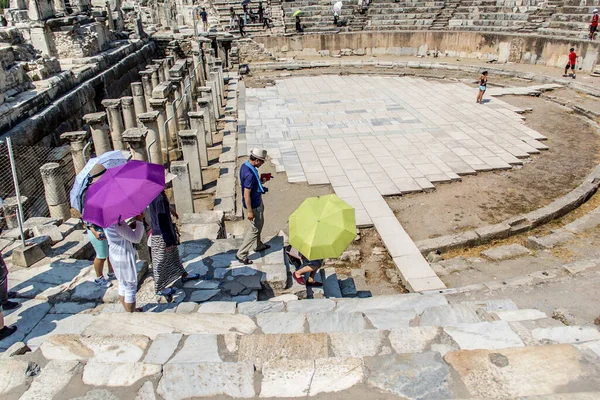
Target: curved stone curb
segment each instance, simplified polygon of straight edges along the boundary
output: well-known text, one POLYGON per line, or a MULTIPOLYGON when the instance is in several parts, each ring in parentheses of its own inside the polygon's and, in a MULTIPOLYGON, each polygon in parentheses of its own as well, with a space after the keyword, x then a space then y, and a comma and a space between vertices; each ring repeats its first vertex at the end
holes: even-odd
POLYGON ((529 230, 565 215, 587 201, 597 190, 600 185, 600 164, 586 177, 583 183, 566 195, 541 208, 526 214, 510 218, 498 224, 490 225, 453 235, 448 235, 436 238, 419 241, 415 243, 423 255, 433 251, 445 252, 454 249, 484 244, 493 240, 506 238, 529 230))
POLYGON ((585 93, 596 97, 600 97, 600 90, 575 81, 571 79, 562 78, 529 72, 505 70, 501 68, 490 66, 466 65, 460 65, 441 62, 399 61, 381 61, 371 59, 367 60, 338 60, 316 61, 272 62, 264 62, 250 63, 252 70, 296 70, 314 68, 345 67, 373 67, 391 69, 435 69, 461 71, 476 73, 482 70, 486 70, 492 74, 513 77, 543 83, 553 83, 562 85, 585 93))

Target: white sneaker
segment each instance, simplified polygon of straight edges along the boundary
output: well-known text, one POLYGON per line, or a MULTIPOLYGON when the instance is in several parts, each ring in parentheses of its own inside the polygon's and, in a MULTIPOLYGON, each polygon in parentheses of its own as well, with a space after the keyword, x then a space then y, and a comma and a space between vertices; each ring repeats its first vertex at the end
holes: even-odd
POLYGON ((103 287, 108 288, 112 286, 112 283, 111 283, 104 278, 104 276, 102 276, 100 277, 95 279, 94 282, 97 285, 103 287))
POLYGON ((109 282, 111 280, 116 280, 116 275, 113 273, 109 273, 107 274, 109 282))

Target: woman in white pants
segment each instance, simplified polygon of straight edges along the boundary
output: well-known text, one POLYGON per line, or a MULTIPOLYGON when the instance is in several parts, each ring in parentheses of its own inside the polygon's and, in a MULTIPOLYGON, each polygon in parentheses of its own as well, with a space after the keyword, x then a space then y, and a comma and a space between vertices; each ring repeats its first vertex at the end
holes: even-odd
POLYGON ((134 243, 140 243, 144 235, 145 231, 142 221, 143 219, 143 214, 136 216, 136 224, 135 229, 131 229, 124 221, 106 228, 105 232, 109 246, 109 253, 115 274, 119 284, 119 296, 124 308, 126 312, 131 312, 142 311, 136 308, 137 276, 136 263, 136 252, 133 246, 134 243))

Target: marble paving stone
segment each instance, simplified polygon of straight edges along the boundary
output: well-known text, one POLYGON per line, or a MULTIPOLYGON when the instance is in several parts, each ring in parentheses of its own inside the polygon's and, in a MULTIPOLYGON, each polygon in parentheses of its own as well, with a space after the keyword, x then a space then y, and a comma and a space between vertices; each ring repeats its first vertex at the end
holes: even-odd
POLYGON ((309 396, 314 396, 323 393, 328 393, 339 392, 348 389, 362 381, 364 377, 363 364, 361 358, 321 358, 315 360, 315 371, 310 384, 309 392, 309 396))
POLYGON ((336 304, 333 300, 327 299, 304 299, 306 300, 291 301, 287 302, 286 306, 288 312, 305 313, 322 312, 331 311, 335 308, 336 304))
POLYGON ((558 326, 560 327, 544 328, 538 328, 531 331, 534 339, 541 343, 581 343, 591 341, 600 340, 600 332, 595 326, 558 326))
POLYGON ((192 334, 186 338, 180 350, 167 362, 171 364, 184 363, 194 363, 194 364, 206 362, 222 362, 218 352, 217 337, 216 335, 208 334, 192 334))
POLYGON ((79 361, 65 361, 53 360, 46 365, 32 383, 28 390, 20 397, 20 400, 32 400, 51 399, 66 387, 75 374, 79 372, 79 361))
POLYGON ((252 317, 261 313, 278 312, 285 310, 285 302, 277 302, 261 301, 257 302, 244 303, 238 304, 238 312, 247 316, 252 317))
POLYGON ((378 355, 385 338, 383 331, 379 330, 366 330, 361 332, 349 333, 330 333, 329 336, 334 357, 355 357, 362 358, 368 356, 374 356, 378 355))
POLYGON ((444 332, 450 336, 459 345, 461 349, 469 350, 476 349, 499 349, 525 346, 520 338, 511 328, 508 322, 504 321, 496 321, 494 322, 484 322, 443 327, 444 332))
POLYGON ((391 329, 388 337, 393 349, 399 354, 414 353, 420 353, 426 351, 441 333, 441 329, 438 327, 427 326, 421 327, 411 327, 408 326, 391 329))
POLYGON ((81 334, 91 323, 94 317, 90 314, 50 314, 49 312, 27 336, 25 340, 28 346, 33 350, 37 349, 46 338, 51 335, 64 334, 81 334))
POLYGON ((420 320, 420 326, 447 326, 460 324, 481 322, 481 320, 472 308, 466 305, 460 304, 455 305, 445 305, 429 308, 422 313, 420 320))
POLYGON ((33 368, 36 368, 37 364, 31 364, 27 361, 13 359, 9 358, 8 360, 3 360, 0 363, 0 394, 5 395, 15 388, 26 383, 29 377, 27 373, 33 368))
POLYGON ((307 315, 310 333, 319 333, 323 332, 327 333, 336 332, 358 332, 366 329, 366 323, 362 314, 360 313, 342 313, 333 311, 335 312, 328 312, 312 313, 307 315))
POLYGON ((156 364, 165 364, 172 356, 175 351, 178 347, 183 335, 176 333, 168 333, 164 334, 160 334, 156 336, 143 360, 145 363, 156 364))
POLYGON ((177 364, 168 364, 164 366, 163 373, 158 385, 157 392, 164 400, 181 400, 198 397, 214 398, 221 395, 230 396, 236 398, 251 398, 255 397, 254 380, 254 369, 251 363, 245 362, 225 362, 219 363, 177 364))
POLYGON ((138 392, 136 397, 135 400, 156 400, 156 395, 154 389, 153 383, 150 381, 146 381, 142 386, 138 392))
POLYGON ((22 303, 21 307, 5 315, 5 325, 9 326, 14 324, 18 324, 18 331, 6 338, 0 341, 0 350, 5 350, 15 343, 23 340, 34 328, 42 319, 50 309, 52 305, 44 301, 32 299, 34 300, 17 301, 22 303))
POLYGON ((222 301, 216 302, 207 302, 200 305, 197 312, 200 313, 213 313, 220 314, 218 313, 231 314, 235 314, 236 310, 236 303, 232 302, 222 301))
POLYGON ((270 313, 266 313, 258 314, 256 317, 257 324, 265 334, 298 333, 303 333, 305 330, 304 326, 306 319, 305 314, 292 312, 272 312, 270 313))
POLYGON ((148 364, 139 362, 135 363, 107 363, 96 361, 90 361, 84 367, 82 380, 84 384, 93 386, 126 387, 131 386, 141 379, 152 376, 156 376, 160 374, 162 370, 162 366, 157 364, 148 364))
POLYGON ((40 348, 42 353, 46 359, 53 360, 80 360, 84 361, 92 359, 95 361, 108 363, 115 362, 123 362, 134 363, 140 360, 149 344, 150 340, 145 335, 91 335, 91 336, 75 334, 59 334, 49 336, 42 344, 40 348))
POLYGON ((374 327, 381 330, 388 330, 396 328, 409 326, 411 320, 415 318, 417 314, 414 310, 396 310, 377 309, 373 310, 369 310, 364 312, 365 315, 374 327))

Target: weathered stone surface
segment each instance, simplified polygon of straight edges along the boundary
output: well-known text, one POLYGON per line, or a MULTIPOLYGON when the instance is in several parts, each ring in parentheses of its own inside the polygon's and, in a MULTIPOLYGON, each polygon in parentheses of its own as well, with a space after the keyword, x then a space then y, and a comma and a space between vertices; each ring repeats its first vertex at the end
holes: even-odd
POLYGON ((589 341, 600 340, 600 331, 595 326, 558 326, 560 327, 544 328, 540 328, 532 330, 532 337, 539 342, 543 343, 547 342, 552 343, 580 343, 589 341))
POLYGON ((237 398, 251 398, 255 396, 254 383, 254 368, 250 362, 225 362, 223 363, 181 364, 168 364, 164 366, 163 375, 159 382, 157 392, 166 400, 180 400, 198 397, 213 397, 221 395, 225 395, 237 398))
POLYGON ((358 332, 366 329, 366 323, 361 313, 322 312, 324 313, 312 313, 307 315, 307 319, 309 324, 310 333, 333 332, 358 332))
POLYGON ((22 306, 18 309, 5 316, 5 325, 10 326, 8 325, 18 324, 18 330, 10 336, 0 342, 0 350, 6 349, 16 342, 22 341, 44 317, 51 307, 51 304, 44 301, 34 299, 21 302, 22 306))
POLYGON ((450 383, 449 368, 443 361, 438 353, 426 352, 428 353, 394 355, 365 358, 365 366, 369 371, 368 384, 383 391, 413 399, 445 399, 452 398, 452 393, 450 389, 450 383))
POLYGON ((416 317, 416 312, 413 310, 396 310, 398 311, 390 310, 377 309, 375 310, 365 311, 365 315, 373 325, 378 329, 387 330, 405 326, 409 326, 410 321, 416 317))
POLYGON ((515 321, 537 320, 538 319, 547 318, 547 316, 544 312, 534 309, 523 309, 519 310, 497 311, 495 313, 501 320, 510 322, 515 321))
POLYGON ((6 394, 15 388, 27 382, 28 378, 28 372, 38 366, 35 364, 30 365, 30 362, 11 359, 3 359, 0 363, 0 394, 6 394))
POLYGON ((305 331, 304 327, 306 319, 305 314, 301 313, 287 312, 289 313, 281 312, 273 312, 269 313, 257 314, 256 319, 257 323, 264 333, 269 334, 294 333, 302 333, 305 331))
POLYGON ((28 335, 25 339, 29 347, 35 350, 45 341, 47 337, 51 335, 68 334, 81 334, 91 323, 93 319, 93 316, 89 314, 47 314, 28 335))
POLYGON ((186 338, 182 348, 177 353, 169 362, 170 364, 181 363, 192 363, 215 362, 221 362, 221 359, 218 353, 217 336, 209 334, 192 334, 186 338))
POLYGON ((499 350, 462 350, 450 352, 443 358, 460 376, 471 396, 481 398, 517 398, 521 396, 545 395, 561 391, 568 387, 569 392, 579 392, 578 388, 586 384, 576 382, 586 374, 585 368, 578 359, 578 351, 571 345, 552 345, 550 346, 536 346, 521 348, 514 348, 499 350))
POLYGON ((294 301, 298 300, 298 296, 294 295, 296 294, 291 294, 287 293, 289 294, 285 294, 278 296, 273 297, 268 300, 268 301, 273 302, 285 302, 294 301))
POLYGON ((104 389, 95 389, 87 392, 84 396, 71 399, 72 400, 121 400, 116 396, 109 391, 104 389))
POLYGON ((257 275, 254 275, 250 276, 245 276, 237 277, 234 281, 252 290, 261 290, 262 288, 261 280, 261 276, 257 275))
POLYGON ((264 362, 284 358, 292 360, 312 360, 327 355, 328 351, 327 334, 280 334, 278 335, 256 335, 242 336, 239 343, 238 356, 238 361, 251 361, 260 370, 264 362))
POLYGON ((308 395, 312 396, 322 393, 338 392, 349 388, 362 381, 363 375, 362 360, 355 358, 322 358, 313 360, 292 361, 283 359, 269 362, 264 365, 260 397, 302 397, 308 395))
POLYGON ((200 305, 197 312, 200 313, 216 313, 235 314, 236 310, 236 302, 219 301, 221 302, 207 302, 200 305))
POLYGON ((492 300, 462 302, 460 303, 469 306, 476 310, 478 309, 482 309, 488 312, 504 311, 513 310, 518 310, 517 306, 512 300, 506 299, 490 299, 492 300))
POLYGON ((190 297, 189 301, 192 302, 203 302, 208 300, 220 293, 222 291, 219 289, 215 289, 213 290, 199 290, 193 291, 190 297))
POLYGON ((138 392, 136 397, 135 400, 156 400, 156 396, 155 394, 154 387, 151 381, 146 381, 142 386, 138 392))
POLYGON ((510 327, 509 323, 505 321, 496 321, 490 323, 484 322, 443 327, 444 331, 459 345, 461 349, 498 349, 525 346, 520 338, 510 327))
POLYGON ((333 333, 329 334, 330 341, 334 356, 339 357, 357 357, 362 358, 368 356, 374 356, 378 355, 384 339, 384 332, 377 330, 365 330, 365 331, 354 333, 333 333))
POLYGON ((54 305, 49 312, 51 314, 78 314, 87 310, 91 310, 96 307, 96 303, 92 302, 83 303, 73 302, 62 302, 54 305))
POLYGON ((130 386, 141 379, 147 377, 160 374, 163 366, 156 364, 150 364, 138 362, 129 363, 127 362, 116 363, 118 362, 108 363, 92 360, 85 365, 83 373, 83 383, 94 386, 107 386, 111 387, 130 386))
POLYGON ((446 298, 441 295, 431 295, 427 296, 419 294, 406 294, 402 295, 395 295, 377 296, 365 299, 340 299, 336 300, 337 304, 336 312, 364 312, 370 310, 380 309, 395 310, 407 310, 414 309, 418 314, 428 308, 447 304, 446 298))
POLYGON ((481 252, 483 256, 493 261, 500 261, 524 256, 532 254, 530 250, 529 250, 523 246, 516 244, 510 244, 512 245, 507 245, 495 247, 481 252))
POLYGON ((20 398, 20 400, 34 400, 51 399, 67 386, 72 377, 79 371, 79 361, 66 361, 52 360, 42 370, 39 376, 36 377, 29 388, 20 398))
POLYGON ((420 353, 426 351, 441 333, 441 328, 430 326, 425 326, 421 327, 402 327, 391 330, 388 337, 393 349, 399 354, 412 353, 420 353))
POLYGON ((50 238, 50 244, 54 244, 61 241, 63 239, 63 235, 61 231, 58 226, 52 225, 38 225, 33 228, 33 232, 34 236, 46 236, 50 238))
POLYGON ((252 317, 260 313, 279 312, 285 309, 285 302, 279 302, 261 301, 259 302, 250 302, 238 304, 238 312, 247 316, 252 317))
POLYGON ((420 318, 419 324, 422 326, 448 326, 466 323, 473 323, 480 322, 481 320, 472 308, 466 305, 460 304, 448 305, 430 308, 424 311, 420 318))
POLYGON ((216 280, 204 280, 198 279, 200 280, 194 280, 188 281, 183 284, 183 287, 187 289, 200 289, 204 290, 209 289, 216 289, 220 286, 220 282, 216 280))
POLYGON ((177 348, 183 336, 183 334, 173 333, 158 334, 153 341, 143 361, 146 363, 155 364, 165 364, 171 357, 177 348))
POLYGON ((133 363, 139 361, 143 355, 149 343, 148 337, 141 335, 93 335, 89 336, 66 334, 50 335, 42 344, 41 351, 45 358, 52 360, 87 360, 92 358, 96 361, 103 362, 126 362, 133 363))
POLYGON ((189 314, 167 313, 122 313, 120 314, 103 314, 96 316, 91 325, 85 330, 83 334, 144 334, 152 339, 161 333, 170 333, 177 332, 185 334, 202 333, 208 333, 219 334, 233 332, 252 334, 256 328, 255 323, 248 317, 244 315, 214 314, 201 314, 193 313, 189 314))
POLYGON ((332 300, 328 299, 304 299, 306 300, 291 301, 287 302, 287 312, 301 312, 305 313, 322 312, 332 311, 335 307, 336 303, 332 300))

